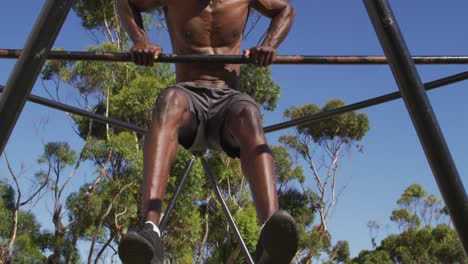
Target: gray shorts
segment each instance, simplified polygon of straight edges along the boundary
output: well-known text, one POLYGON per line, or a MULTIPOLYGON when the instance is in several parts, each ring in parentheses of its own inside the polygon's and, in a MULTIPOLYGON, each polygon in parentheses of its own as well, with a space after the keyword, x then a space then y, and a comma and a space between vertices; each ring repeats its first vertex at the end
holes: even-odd
POLYGON ((195 117, 197 124, 196 134, 188 138, 183 138, 179 137, 179 143, 186 149, 193 152, 201 152, 207 149, 222 150, 231 157, 236 158, 240 158, 240 148, 231 144, 227 140, 222 137, 222 133, 226 116, 231 106, 242 101, 250 103, 258 107, 255 101, 248 95, 236 90, 229 88, 211 88, 192 82, 183 82, 170 87, 179 89, 185 93, 190 100, 190 108, 191 114, 195 117))

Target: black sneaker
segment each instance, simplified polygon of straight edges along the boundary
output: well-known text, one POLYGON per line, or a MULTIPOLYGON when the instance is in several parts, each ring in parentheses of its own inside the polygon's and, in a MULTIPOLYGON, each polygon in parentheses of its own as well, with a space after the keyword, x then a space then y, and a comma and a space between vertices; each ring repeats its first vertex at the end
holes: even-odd
POLYGON ((263 228, 260 234, 260 237, 255 251, 254 260, 256 264, 290 264, 296 253, 298 248, 298 233, 296 224, 294 218, 287 212, 283 210, 279 210, 268 219, 263 228))
POLYGON ((153 231, 153 227, 150 223, 146 223, 140 230, 136 231, 129 231, 120 241, 118 249, 118 253, 120 258, 124 264, 163 264, 164 254, 162 243, 161 239, 157 233, 153 231))

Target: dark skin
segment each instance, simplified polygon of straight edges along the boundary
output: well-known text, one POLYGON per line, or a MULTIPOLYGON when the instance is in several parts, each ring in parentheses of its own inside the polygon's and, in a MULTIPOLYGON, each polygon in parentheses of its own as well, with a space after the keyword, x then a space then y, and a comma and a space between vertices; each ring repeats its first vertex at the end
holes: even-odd
MULTIPOLYGON (((256 66, 269 66, 277 56, 276 49, 285 38, 293 22, 295 14, 294 10, 287 0, 119 0, 119 11, 122 22, 134 44, 131 50, 134 62, 139 65, 151 66, 162 52, 162 48, 150 42, 149 38, 143 27, 141 13, 160 7, 164 8, 174 54, 240 54, 242 35, 248 16, 249 7, 253 7, 271 20, 266 37, 261 45, 244 51, 244 56, 251 57, 256 66)), ((145 139, 142 200, 143 219, 159 224, 162 204, 165 194, 170 167, 175 159, 180 135, 194 135, 197 129, 189 110, 189 98, 178 89, 168 88, 162 92, 153 113, 152 127, 145 139)), ((276 189, 274 160, 264 135, 260 112, 252 104, 241 101, 231 106, 226 117, 222 135, 225 140, 236 146, 240 146, 240 158, 243 172, 250 184, 259 222, 262 223, 278 210, 278 201, 276 189)), ((239 84, 240 65, 205 63, 192 63, 188 64, 176 64, 176 82, 195 82, 214 89, 222 87, 237 89, 239 84)))

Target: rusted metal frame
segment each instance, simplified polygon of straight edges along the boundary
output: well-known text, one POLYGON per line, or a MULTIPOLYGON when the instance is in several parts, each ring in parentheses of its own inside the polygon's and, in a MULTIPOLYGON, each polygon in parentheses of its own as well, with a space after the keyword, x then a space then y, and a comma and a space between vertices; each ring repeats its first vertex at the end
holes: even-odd
MULTIPOLYGON (((373 98, 337 108, 332 110, 311 115, 288 121, 265 127, 264 130, 265 133, 269 133, 296 126, 310 124, 310 123, 325 119, 330 117, 348 112, 357 110, 377 105, 391 101, 401 98, 401 92, 394 92, 388 94, 373 98)), ((426 90, 430 90, 448 85, 453 83, 462 81, 468 79, 468 71, 464 72, 439 79, 424 84, 426 90)))
POLYGON ((52 46, 57 36, 74 1, 72 0, 47 0, 28 38, 23 51, 16 64, 6 84, 6 87, 0 98, 0 118, 1 122, 0 129, 0 155, 2 154, 7 142, 23 108, 29 94, 39 74, 41 69, 47 58, 48 53, 52 46))
MULTIPOLYGON (((114 126, 138 132, 143 134, 147 134, 147 129, 133 124, 116 119, 108 117, 88 111, 75 107, 58 102, 41 97, 33 95, 29 95, 27 99, 31 102, 59 110, 69 113, 92 119, 92 120, 100 122, 106 124, 106 123, 114 126)), ((3 86, 0 85, 0 93, 4 91, 3 86)))
POLYGON ((246 263, 250 264, 254 264, 253 260, 238 228, 234 220, 219 188, 214 175, 211 170, 207 161, 204 157, 201 157, 201 162, 207 176, 215 192, 215 194, 219 202, 224 213, 227 218, 231 228, 235 235, 239 243, 244 254, 246 263))
MULTIPOLYGON (((273 64, 313 64, 321 65, 325 64, 336 65, 378 65, 387 64, 387 60, 385 56, 278 56, 273 64)), ((65 60, 74 61, 78 60, 85 61, 103 61, 126 62, 131 62, 132 60, 130 53, 102 52, 66 51, 49 51, 48 60, 65 60)), ((203 55, 197 54, 185 55, 163 54, 155 61, 162 63, 218 63, 241 64, 251 63, 252 61, 240 55, 203 55)), ((416 64, 468 64, 468 56, 416 56, 412 58, 416 64)), ((19 58, 22 50, 9 49, 0 49, 0 58, 11 59, 19 58)))
MULTIPOLYGON (((377 105, 401 98, 400 92, 394 92, 381 96, 362 101, 325 112, 319 113, 289 121, 284 122, 269 126, 264 127, 264 132, 269 133, 288 128, 300 125, 304 125, 350 111, 353 111, 377 105)), ((143 134, 147 134, 147 129, 137 125, 125 122, 74 107, 53 101, 39 96, 29 95, 28 100, 35 103, 74 114, 89 118, 99 122, 110 124, 114 126, 135 131, 143 134)), ((429 82, 424 85, 427 90, 431 90, 468 79, 468 71, 464 72, 429 82)), ((4 91, 1 85, 0 85, 0 92, 4 91)))
POLYGON ((412 59, 392 10, 387 0, 363 0, 375 30, 389 62, 390 67, 397 82, 407 109, 410 115, 431 168, 445 203, 447 207, 466 254, 468 255, 468 200, 465 189, 462 182, 445 140, 414 63, 412 59))
POLYGON ((162 218, 160 222, 159 228, 164 231, 166 229, 169 217, 172 212, 178 197, 180 193, 184 186, 190 172, 194 164, 195 160, 195 156, 192 156, 188 163, 187 163, 185 168, 184 173, 174 192, 165 212, 164 213, 162 218))

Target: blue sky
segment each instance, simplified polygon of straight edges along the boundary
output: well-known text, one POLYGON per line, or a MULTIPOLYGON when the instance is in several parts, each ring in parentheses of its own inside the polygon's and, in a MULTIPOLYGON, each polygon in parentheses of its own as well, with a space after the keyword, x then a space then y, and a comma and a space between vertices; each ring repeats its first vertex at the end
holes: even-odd
MULTIPOLYGON (((440 195, 428 164, 403 102, 400 100, 359 111, 369 115, 371 128, 362 142, 364 153, 351 152, 341 163, 340 186, 345 187, 330 221, 330 229, 334 240, 349 240, 352 256, 371 246, 366 223, 372 219, 383 225, 390 223, 389 218, 391 212, 396 206, 395 202, 406 187, 412 183, 419 182, 428 192, 440 195)), ((297 13, 296 21, 288 37, 279 49, 279 53, 285 55, 379 55, 383 53, 362 2, 337 0, 319 1, 293 0, 297 13)), ((388 65, 374 66, 289 65, 285 66, 273 66, 273 78, 283 88, 277 109, 265 115, 265 125, 270 125, 283 121, 282 112, 289 107, 313 103, 321 105, 334 97, 352 103, 398 90, 388 65)), ((468 2, 464 0, 438 1, 410 1, 397 0, 390 1, 410 51, 414 55, 468 55, 468 15, 468 2)), ((25 179, 38 169, 35 160, 42 151, 44 142, 61 140, 69 143, 78 150, 82 143, 71 128, 71 123, 63 113, 28 103, 21 116, 6 148, 6 152, 15 169, 26 166, 25 179)), ((461 82, 428 93, 431 102, 464 184, 468 185, 468 125, 467 82, 461 82)), ((6 2, 0 10, 0 22, 3 26, 1 31, 0 48, 22 48, 44 1, 17 0, 6 2)), ((95 42, 81 27, 79 19, 71 11, 54 46, 72 50, 83 50, 95 42)), ((428 65, 418 67, 421 79, 425 82, 468 70, 466 65, 428 65)), ((46 208, 53 205, 46 200, 35 208, 44 227, 51 228, 51 220, 46 208)), ((15 60, 0 60, 0 84, 5 84, 14 65, 15 60)), ((244 49, 254 45, 268 21, 263 19, 257 31, 244 42, 244 49)), ((68 191, 73 191, 82 184, 89 181, 86 171, 81 170, 68 191)), ((170 52, 170 45, 166 34, 158 35, 153 32, 153 40, 161 44, 166 52, 170 52)), ((0 179, 6 179, 8 175, 3 157, 0 161, 0 179)), ((275 144, 277 137, 289 131, 282 131, 268 135, 270 143, 275 144)), ((33 90, 34 94, 45 95, 39 80, 33 90)), ((379 239, 395 229, 381 228, 379 239)), ((65 90, 63 98, 73 105, 73 100, 65 90)), ((26 180, 23 186, 29 186, 26 180)))

